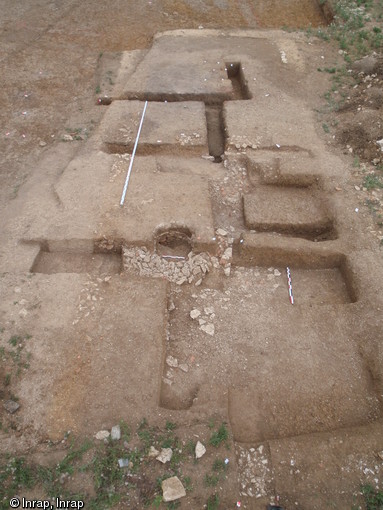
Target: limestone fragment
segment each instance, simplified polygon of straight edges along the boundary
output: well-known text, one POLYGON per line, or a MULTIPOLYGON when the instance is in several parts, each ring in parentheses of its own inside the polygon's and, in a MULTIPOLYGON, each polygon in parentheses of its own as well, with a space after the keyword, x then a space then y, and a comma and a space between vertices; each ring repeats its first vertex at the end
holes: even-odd
POLYGON ((115 425, 117 426, 113 426, 111 430, 111 439, 114 440, 119 440, 121 437, 121 430, 119 425, 115 425))
POLYGON ((191 309, 190 316, 193 320, 194 319, 198 318, 201 314, 201 311, 197 309, 193 309, 192 311, 191 309))
POLYGON ((170 461, 172 457, 173 453, 171 448, 162 448, 161 452, 160 453, 156 458, 156 460, 157 460, 164 464, 170 461))
POLYGON ((198 440, 195 449, 195 453, 196 459, 198 459, 202 457, 206 452, 206 449, 204 445, 199 441, 198 440))
POLYGON ((151 458, 156 458, 159 454, 160 452, 153 446, 151 446, 149 450, 148 456, 151 458))
POLYGON ((163 494, 163 498, 164 502, 169 502, 174 501, 183 497, 186 496, 186 492, 181 481, 180 481, 178 477, 174 476, 165 480, 161 483, 163 494))
POLYGON ((215 329, 214 324, 210 323, 203 325, 199 328, 206 333, 211 336, 213 336, 215 332, 215 329))
POLYGON ((178 367, 178 360, 172 356, 170 354, 168 357, 167 355, 166 361, 167 365, 171 367, 176 368, 178 367))
POLYGON ((102 440, 107 439, 110 435, 109 431, 105 430, 101 430, 95 434, 95 438, 98 440, 102 440))
POLYGON ((13 414, 20 408, 20 404, 13 400, 8 400, 4 402, 3 406, 6 411, 11 414, 13 414))

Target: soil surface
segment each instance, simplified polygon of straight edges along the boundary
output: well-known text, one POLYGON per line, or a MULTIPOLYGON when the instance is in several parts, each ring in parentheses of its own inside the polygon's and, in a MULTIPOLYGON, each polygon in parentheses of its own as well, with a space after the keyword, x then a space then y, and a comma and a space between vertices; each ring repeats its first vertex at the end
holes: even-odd
MULTIPOLYGON (((377 240, 383 236, 373 220, 380 219, 382 190, 372 191, 359 183, 368 165, 381 163, 381 149, 373 141, 383 137, 380 124, 382 107, 380 63, 358 70, 362 80, 339 111, 330 113, 335 133, 323 129, 323 96, 331 85, 329 74, 316 72, 340 58, 336 47, 298 31, 281 31, 325 24, 320 2, 288 0, 277 2, 173 0, 90 2, 34 0, 24 4, 1 0, 0 177, 0 343, 1 453, 45 455, 47 443, 58 453, 69 430, 82 439, 126 420, 135 430, 145 417, 158 430, 170 421, 178 425, 179 442, 171 447, 179 452, 198 437, 207 447, 207 454, 197 464, 190 455, 182 469, 193 481, 194 489, 180 500, 180 508, 203 508, 212 492, 219 495, 218 508, 260 509, 277 502, 285 509, 363 508, 360 486, 368 483, 381 491, 383 467, 382 399, 383 389, 382 259, 377 240), (219 457, 209 442, 210 428, 226 422, 229 433, 222 455, 228 460, 214 480, 204 476, 219 457), (148 104, 125 204, 119 205, 145 100, 148 104)), ((140 509, 156 495, 155 480, 167 473, 157 461, 139 475, 128 474, 122 508, 140 509)), ((62 482, 75 491, 82 480, 62 482)), ((89 480, 84 480, 82 490, 93 496, 89 480)))

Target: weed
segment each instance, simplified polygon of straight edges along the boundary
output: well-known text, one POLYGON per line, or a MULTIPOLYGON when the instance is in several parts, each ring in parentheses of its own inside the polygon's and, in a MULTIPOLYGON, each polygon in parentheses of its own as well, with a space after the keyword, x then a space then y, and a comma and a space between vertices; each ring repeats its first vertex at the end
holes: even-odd
POLYGON ((100 94, 101 93, 101 89, 100 85, 97 85, 95 91, 96 94, 100 94))
POLYGON ((190 439, 186 444, 184 449, 187 454, 194 456, 195 454, 195 452, 196 442, 190 439))
POLYGON ((168 421, 167 422, 165 427, 167 431, 171 431, 175 430, 177 426, 176 425, 175 423, 168 421))
POLYGON ((11 381, 11 374, 7 373, 9 374, 6 374, 4 381, 4 386, 9 386, 11 381))
POLYGON ((367 484, 362 486, 361 490, 366 504, 366 510, 381 510, 383 507, 383 492, 374 489, 371 485, 367 484))
POLYGON ((213 471, 220 473, 225 472, 227 469, 227 464, 221 459, 216 459, 213 464, 213 471))
POLYGON ((189 476, 185 476, 182 481, 186 492, 191 492, 193 489, 193 487, 191 479, 189 476))
POLYGON ((206 474, 204 478, 204 482, 207 487, 215 487, 218 483, 220 479, 219 475, 215 474, 206 474))
POLYGON ((358 156, 355 156, 353 162, 353 167, 355 168, 359 168, 360 166, 360 160, 358 156))
POLYGON ((215 495, 210 496, 207 502, 207 510, 217 510, 219 505, 219 498, 218 494, 213 494, 215 495))
POLYGON ((163 500, 163 497, 161 495, 157 495, 152 502, 152 504, 155 508, 159 508, 160 507, 163 500))
POLYGON ((325 133, 328 133, 326 134, 330 133, 330 129, 328 125, 325 122, 324 124, 323 122, 322 127, 325 133))
POLYGON ((210 445, 217 447, 219 447, 224 441, 226 444, 227 447, 228 445, 227 441, 229 437, 227 428, 225 423, 222 423, 218 430, 212 434, 209 441, 210 445))
POLYGON ((381 177, 373 174, 369 174, 364 177, 363 183, 363 187, 367 188, 368 190, 373 189, 379 188, 383 188, 383 182, 381 177))

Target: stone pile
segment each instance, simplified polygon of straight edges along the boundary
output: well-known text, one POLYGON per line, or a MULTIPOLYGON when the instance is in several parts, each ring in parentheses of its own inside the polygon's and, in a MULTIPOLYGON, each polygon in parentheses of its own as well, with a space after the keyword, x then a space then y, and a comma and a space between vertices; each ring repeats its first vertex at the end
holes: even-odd
POLYGON ((140 276, 145 276, 157 278, 165 278, 171 282, 181 285, 185 283, 193 283, 197 286, 201 284, 203 279, 211 269, 215 261, 213 257, 206 253, 195 254, 191 251, 186 258, 170 258, 150 252, 146 247, 136 248, 138 247, 123 247, 122 251, 123 257, 123 264, 124 270, 138 272, 140 276))

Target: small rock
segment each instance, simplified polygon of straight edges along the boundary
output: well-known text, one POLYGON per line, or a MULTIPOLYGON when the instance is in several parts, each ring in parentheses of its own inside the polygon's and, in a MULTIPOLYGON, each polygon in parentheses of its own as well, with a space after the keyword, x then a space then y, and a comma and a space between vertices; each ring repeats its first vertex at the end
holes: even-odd
POLYGON ((199 319, 198 321, 200 326, 203 326, 201 325, 206 324, 206 320, 202 319, 199 319))
POLYGON ((225 251, 221 258, 221 260, 230 260, 232 257, 232 247, 228 247, 225 251))
POLYGON ((120 468, 128 467, 129 465, 129 459, 125 458, 120 458, 119 460, 118 458, 118 463, 120 468))
POLYGON ((65 134, 62 136, 62 140, 65 141, 73 141, 73 137, 69 134, 65 134))
POLYGON ((95 438, 98 440, 102 440, 107 439, 110 435, 109 431, 105 430, 101 430, 95 434, 95 438))
POLYGON ((201 314, 201 311, 197 309, 193 309, 190 313, 190 317, 193 319, 194 319, 198 318, 201 314))
POLYGON ((41 140, 39 143, 39 144, 40 147, 44 147, 48 144, 46 142, 41 140))
POLYGON ((196 459, 198 459, 202 457, 206 452, 206 449, 204 445, 199 441, 198 440, 195 449, 195 453, 196 459))
POLYGON ((149 450, 148 456, 151 458, 156 458, 159 454, 160 452, 153 446, 151 446, 149 450))
POLYGON ((176 308, 174 303, 172 299, 169 303, 168 307, 168 311, 172 311, 176 309, 174 308, 176 308))
POLYGON ((210 315, 214 313, 214 308, 212 307, 204 307, 204 310, 205 314, 210 315))
POLYGON ((210 323, 203 325, 199 328, 206 333, 211 336, 213 336, 215 332, 215 329, 214 324, 210 323))
POLYGON ((161 452, 160 453, 156 458, 156 460, 157 460, 164 464, 170 461, 172 457, 173 453, 171 448, 162 448, 161 452))
POLYGON ((200 286, 202 282, 202 279, 200 279, 196 281, 195 286, 200 286))
POLYGON ((119 440, 121 437, 121 430, 119 425, 115 425, 117 426, 113 426, 111 430, 111 439, 114 440, 119 440))
POLYGON ((174 476, 163 481, 161 485, 163 493, 163 498, 164 502, 168 502, 176 500, 186 496, 186 492, 181 481, 180 481, 178 477, 174 476))
POLYGON ((20 408, 20 404, 13 400, 8 400, 4 402, 3 406, 6 411, 11 414, 13 414, 20 408))
POLYGON ((178 366, 178 360, 172 356, 168 355, 170 356, 167 356, 166 361, 167 365, 171 366, 169 367, 177 368, 178 366))
POLYGON ((275 269, 274 272, 274 276, 281 276, 281 272, 279 270, 275 269))
POLYGON ((224 270, 225 277, 226 276, 230 276, 231 271, 231 267, 232 266, 229 265, 225 266, 223 270, 224 270))
POLYGON ((220 228, 216 230, 217 235, 222 236, 222 237, 227 236, 227 231, 226 231, 223 229, 220 228))
POLYGON ((181 278, 175 282, 177 285, 181 285, 187 281, 187 278, 185 277, 183 277, 181 278))
POLYGON ((188 372, 189 368, 187 364, 180 364, 179 367, 179 369, 186 373, 188 372))

